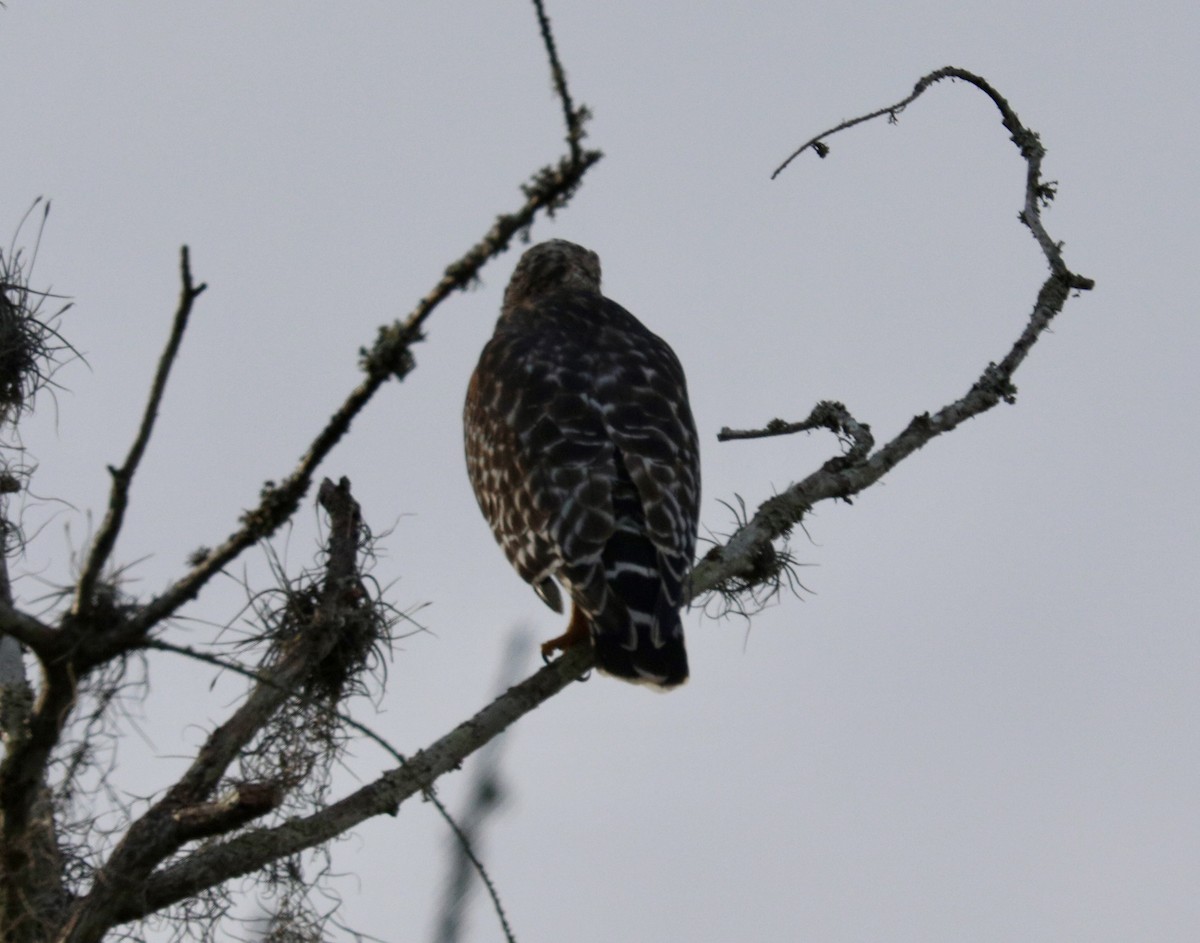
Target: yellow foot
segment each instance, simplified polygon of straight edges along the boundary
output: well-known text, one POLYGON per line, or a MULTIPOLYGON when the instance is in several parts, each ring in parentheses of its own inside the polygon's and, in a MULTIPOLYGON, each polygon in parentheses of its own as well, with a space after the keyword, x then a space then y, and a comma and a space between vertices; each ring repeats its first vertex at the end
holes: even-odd
POLYGON ((553 654, 558 651, 564 651, 574 646, 590 642, 590 630, 587 618, 577 607, 573 605, 571 618, 566 631, 561 635, 545 642, 541 646, 541 653, 544 661, 548 662, 553 654))

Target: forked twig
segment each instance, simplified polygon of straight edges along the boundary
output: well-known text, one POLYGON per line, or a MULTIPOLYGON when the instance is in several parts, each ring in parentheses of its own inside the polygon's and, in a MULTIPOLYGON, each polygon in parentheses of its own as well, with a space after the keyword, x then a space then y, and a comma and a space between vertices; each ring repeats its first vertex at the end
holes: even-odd
POLYGON ((874 438, 868 425, 858 422, 840 402, 822 401, 815 406, 807 419, 790 423, 780 419, 771 420, 763 429, 749 430, 734 430, 724 426, 717 435, 719 441, 773 437, 824 428, 849 441, 851 446, 841 458, 842 463, 852 463, 865 457, 874 445, 874 438))
POLYGON ((130 486, 151 437, 170 373, 177 356, 195 300, 207 287, 204 283, 194 284, 190 268, 188 246, 181 248, 180 268, 182 285, 180 298, 168 340, 160 359, 137 434, 126 458, 120 468, 109 466, 112 483, 107 513, 93 543, 78 580, 73 609, 76 615, 86 612, 92 603, 96 583, 114 548, 128 506, 130 486))

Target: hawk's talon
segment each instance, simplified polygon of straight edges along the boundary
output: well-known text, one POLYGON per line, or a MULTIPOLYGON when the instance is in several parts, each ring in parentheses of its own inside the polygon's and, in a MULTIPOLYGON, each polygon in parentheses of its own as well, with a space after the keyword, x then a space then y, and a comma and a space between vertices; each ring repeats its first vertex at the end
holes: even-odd
POLYGON ((571 619, 565 632, 561 635, 544 642, 540 647, 544 663, 549 664, 554 653, 560 651, 565 653, 568 649, 578 645, 587 644, 591 642, 591 634, 588 619, 577 607, 573 606, 571 619))

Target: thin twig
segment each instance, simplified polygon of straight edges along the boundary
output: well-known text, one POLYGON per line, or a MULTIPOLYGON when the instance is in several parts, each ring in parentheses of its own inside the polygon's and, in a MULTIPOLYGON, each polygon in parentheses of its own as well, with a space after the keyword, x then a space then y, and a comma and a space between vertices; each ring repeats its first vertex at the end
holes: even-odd
MULTIPOLYGON (((455 820, 461 833, 450 853, 446 883, 433 943, 455 943, 459 940, 469 899, 472 872, 480 874, 474 850, 487 819, 503 802, 504 790, 500 773, 500 751, 504 741, 497 737, 478 751, 474 760, 467 801, 459 811, 455 820)), ((527 630, 517 629, 511 634, 501 666, 498 693, 506 690, 519 680, 532 645, 527 630)), ((485 876, 484 883, 495 904, 496 896, 485 876)))
POLYGON ((544 8, 542 0, 533 0, 542 39, 547 54, 555 88, 562 104, 571 158, 576 163, 581 162, 582 156, 580 143, 583 136, 583 119, 586 115, 586 110, 575 111, 567 85, 566 76, 558 56, 550 22, 544 8))
POLYGON ((772 419, 764 428, 752 430, 734 430, 724 426, 717 434, 718 441, 726 441, 772 437, 823 428, 830 430, 839 436, 850 440, 852 446, 841 459, 845 462, 858 461, 869 453, 875 442, 868 425, 858 422, 840 402, 822 401, 814 407, 808 418, 802 421, 790 423, 780 419, 772 419))
POLYGON ((120 531, 128 504, 130 486, 150 439, 172 367, 176 359, 194 302, 207 286, 193 283, 187 246, 182 246, 180 261, 182 288, 169 339, 161 356, 138 432, 121 468, 109 467, 112 482, 108 510, 79 577, 73 608, 74 614, 84 613, 91 607, 96 583, 111 554, 120 531))
POLYGON ((895 123, 899 114, 928 87, 939 73, 935 72, 931 76, 927 76, 918 81, 912 93, 904 99, 894 104, 846 121, 815 136, 803 144, 785 159, 771 174, 771 179, 775 179, 788 165, 807 149, 812 148, 817 155, 823 159, 829 154, 830 150, 824 139, 836 133, 883 116, 888 114, 890 123, 895 123))
MULTIPOLYGON (((896 123, 900 113, 929 87, 944 78, 965 78, 992 96, 999 106, 1002 101, 988 83, 979 77, 955 67, 945 67, 920 78, 908 96, 896 103, 845 121, 811 138, 789 155, 771 174, 771 179, 775 179, 794 160, 807 149, 812 148, 819 157, 825 158, 831 150, 823 140, 842 131, 887 115, 890 123, 896 123)), ((1008 107, 1006 102, 1001 107, 1002 112, 1008 107)))

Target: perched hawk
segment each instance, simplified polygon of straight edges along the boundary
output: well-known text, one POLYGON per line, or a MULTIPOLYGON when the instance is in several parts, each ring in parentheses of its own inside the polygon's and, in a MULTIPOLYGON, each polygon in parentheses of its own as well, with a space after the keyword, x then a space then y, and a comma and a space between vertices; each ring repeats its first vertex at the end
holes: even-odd
POLYGON ((680 613, 696 540, 700 486, 698 443, 682 368, 670 347, 623 308, 600 293, 600 260, 594 252, 560 239, 533 246, 523 254, 505 291, 501 316, 470 381, 464 414, 468 474, 480 507, 511 564, 551 608, 561 613, 560 583, 574 604, 566 634, 542 644, 543 656, 591 641, 600 670, 627 680, 670 688, 687 680, 688 670, 680 613))

